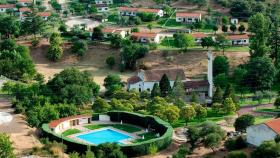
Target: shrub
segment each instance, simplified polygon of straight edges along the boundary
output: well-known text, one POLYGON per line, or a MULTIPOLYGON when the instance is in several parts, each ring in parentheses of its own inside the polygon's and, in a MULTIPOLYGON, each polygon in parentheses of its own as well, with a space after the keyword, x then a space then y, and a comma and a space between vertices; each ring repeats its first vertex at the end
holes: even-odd
POLYGON ((176 152, 178 153, 173 154, 172 157, 173 158, 185 158, 187 154, 191 153, 190 152, 190 150, 186 145, 182 145, 178 148, 180 149, 176 152))
POLYGON ((156 43, 150 43, 149 45, 149 49, 152 50, 156 50, 158 46, 156 43))
POLYGON ((72 46, 71 48, 71 52, 74 54, 78 55, 79 56, 84 56, 87 50, 88 50, 88 46, 86 42, 84 41, 75 41, 72 46))
POLYGON ((236 148, 236 140, 232 138, 230 138, 226 140, 224 146, 225 144, 225 148, 230 151, 237 149, 236 148))
POLYGON ((34 38, 35 39, 32 39, 31 43, 33 47, 34 47, 38 46, 39 42, 39 40, 34 38))
POLYGON ((150 144, 149 148, 148 149, 148 153, 152 155, 155 155, 157 153, 158 149, 156 145, 154 144, 150 144))
POLYGON ((242 149, 247 147, 247 143, 245 139, 241 136, 236 137, 238 138, 231 138, 226 141, 225 144, 224 143, 226 149, 230 151, 233 150, 235 150, 242 149))
POLYGON ((227 158, 247 158, 247 155, 242 151, 231 151, 233 152, 229 152, 229 155, 228 153, 227 158))
POLYGON ((112 69, 115 64, 115 58, 111 56, 106 59, 106 64, 112 69))

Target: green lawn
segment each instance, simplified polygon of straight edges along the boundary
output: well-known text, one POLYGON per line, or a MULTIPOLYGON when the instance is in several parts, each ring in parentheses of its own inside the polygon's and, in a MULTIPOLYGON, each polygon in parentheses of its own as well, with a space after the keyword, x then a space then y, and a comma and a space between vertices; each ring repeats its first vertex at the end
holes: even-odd
POLYGON ((82 132, 81 131, 77 129, 69 129, 65 131, 62 133, 63 136, 67 136, 72 135, 78 133, 82 132))
POLYGON ((152 132, 148 132, 146 133, 137 135, 141 137, 140 139, 138 139, 134 140, 134 143, 137 143, 145 141, 152 139, 157 138, 156 135, 156 133, 152 132), (144 135, 144 139, 142 139, 143 134, 144 135))
MULTIPOLYGON (((240 106, 256 105, 260 104, 259 103, 257 100, 247 99, 241 99, 239 102, 240 106)), ((272 99, 271 101, 268 99, 263 99, 261 102, 261 104, 266 104, 273 103, 275 99, 272 99)))
POLYGON ((255 119, 255 124, 259 124, 265 122, 274 118, 273 116, 269 115, 259 115, 261 116, 256 116, 255 119))
POLYGON ((257 112, 270 112, 279 113, 280 111, 280 109, 272 108, 264 108, 260 109, 256 109, 257 112))
POLYGON ((83 127, 90 129, 91 130, 93 130, 105 127, 109 127, 109 126, 120 130, 125 131, 129 133, 132 133, 137 132, 142 130, 140 128, 128 125, 120 124, 96 124, 92 125, 87 125, 83 127))
MULTIPOLYGON (((202 119, 198 119, 196 118, 192 120, 189 123, 188 121, 188 125, 192 126, 195 125, 196 125, 205 121, 211 121, 215 122, 223 120, 225 116, 226 116, 228 115, 221 114, 217 113, 219 114, 214 113, 211 108, 208 108, 207 111, 207 117, 202 119)), ((179 120, 171 124, 173 128, 175 128, 185 126, 185 121, 181 119, 179 119, 179 120)))

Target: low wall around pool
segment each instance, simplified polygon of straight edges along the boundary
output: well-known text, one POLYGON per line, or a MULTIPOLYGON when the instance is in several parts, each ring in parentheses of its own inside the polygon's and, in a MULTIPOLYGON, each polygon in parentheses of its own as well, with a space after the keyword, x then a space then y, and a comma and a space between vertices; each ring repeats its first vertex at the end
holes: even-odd
MULTIPOLYGON (((156 133, 160 133, 160 137, 152 139, 142 142, 130 144, 125 144, 121 146, 121 150, 129 157, 132 157, 146 155, 149 153, 149 148, 151 145, 156 146, 160 150, 167 148, 170 144, 172 140, 173 129, 170 124, 162 120, 157 117, 135 113, 119 111, 113 111, 106 114, 110 117, 110 121, 115 122, 121 122, 134 125, 139 126, 145 129, 149 129, 156 133)), ((89 145, 85 143, 79 142, 67 137, 65 137, 58 133, 49 126, 51 124, 43 124, 42 127, 43 133, 43 137, 47 137, 51 140, 55 140, 59 142, 63 142, 67 147, 67 152, 71 152, 75 151, 83 153, 87 150, 88 146, 94 151, 98 148, 94 145, 89 145)), ((94 114, 91 118, 91 120, 98 121, 99 119, 99 114, 94 114)))

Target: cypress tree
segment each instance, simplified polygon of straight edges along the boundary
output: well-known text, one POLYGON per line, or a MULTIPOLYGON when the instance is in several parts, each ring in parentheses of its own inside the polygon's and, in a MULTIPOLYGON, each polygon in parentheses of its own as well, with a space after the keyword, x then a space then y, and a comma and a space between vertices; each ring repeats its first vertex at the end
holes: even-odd
POLYGON ((151 92, 151 97, 153 98, 157 96, 160 96, 161 94, 160 88, 158 83, 155 83, 153 86, 153 88, 151 92))
POLYGON ((159 85, 161 93, 161 96, 164 97, 168 96, 170 94, 171 90, 170 82, 166 74, 164 74, 161 79, 159 85))
POLYGON ((184 99, 185 97, 185 92, 184 85, 182 81, 179 76, 177 76, 172 89, 172 95, 174 98, 175 99, 184 99))
POLYGON ((228 84, 225 90, 223 97, 223 99, 230 98, 235 102, 236 98, 235 95, 235 91, 232 85, 233 84, 228 84))
POLYGON ((223 101, 223 93, 222 89, 218 86, 216 89, 216 90, 213 96, 212 101, 214 103, 222 103, 223 101))

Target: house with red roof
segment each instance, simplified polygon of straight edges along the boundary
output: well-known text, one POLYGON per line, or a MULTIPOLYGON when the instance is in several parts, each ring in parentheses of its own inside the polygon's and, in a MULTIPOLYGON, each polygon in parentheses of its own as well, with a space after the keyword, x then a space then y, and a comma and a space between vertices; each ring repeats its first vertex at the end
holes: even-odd
POLYGON ((195 41, 195 44, 200 45, 202 41, 202 38, 204 38, 208 36, 209 35, 199 32, 195 33, 193 33, 191 34, 195 41))
POLYGON ((20 18, 20 20, 23 15, 24 14, 28 12, 31 12, 31 9, 27 7, 21 7, 23 8, 19 8, 19 12, 20 18))
POLYGON ((264 141, 269 141, 274 140, 275 137, 280 134, 280 118, 277 118, 257 125, 249 126, 246 130, 247 136, 246 134, 247 140, 247 142, 252 145, 257 146, 261 145, 264 141))
POLYGON ((193 13, 181 12, 177 12, 176 15, 176 22, 187 23, 194 23, 200 21, 201 21, 202 17, 201 13, 193 13))
POLYGON ((98 12, 105 12, 109 10, 109 8, 107 4, 97 4, 95 5, 96 7, 98 12))
POLYGON ((160 43, 160 35, 156 33, 148 32, 133 32, 131 35, 132 39, 135 41, 143 43, 160 43))
POLYGON ((119 11, 120 15, 125 16, 136 16, 138 12, 139 13, 150 13, 160 17, 163 17, 164 13, 163 10, 159 9, 142 8, 138 8, 126 7, 119 7, 119 11))
POLYGON ((34 2, 31 0, 19 0, 17 1, 19 5, 20 4, 22 6, 29 6, 34 2))
POLYGON ((4 13, 9 9, 16 10, 16 6, 13 4, 0 4, 0 13, 4 13))
POLYGON ((113 34, 119 34, 122 38, 126 38, 125 37, 127 33, 125 30, 110 28, 104 28, 103 27, 102 32, 104 36, 104 38, 108 38, 113 34))
POLYGON ((227 39, 230 40, 231 44, 234 45, 249 45, 249 38, 248 34, 232 34, 234 35, 229 35, 228 34, 227 39))

